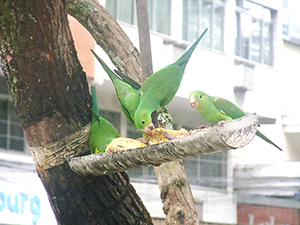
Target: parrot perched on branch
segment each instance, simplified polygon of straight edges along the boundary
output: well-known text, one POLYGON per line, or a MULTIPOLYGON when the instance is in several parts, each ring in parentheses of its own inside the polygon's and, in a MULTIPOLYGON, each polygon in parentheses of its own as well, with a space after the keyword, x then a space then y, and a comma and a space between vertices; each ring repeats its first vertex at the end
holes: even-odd
MULTIPOLYGON (((226 99, 215 97, 210 96, 205 93, 201 91, 193 91, 189 96, 190 102, 190 106, 196 109, 203 118, 204 119, 212 124, 215 124, 222 120, 226 121, 236 119, 242 117, 247 114, 239 108, 234 104, 226 99)), ((263 134, 257 130, 256 135, 263 139, 265 141, 282 151, 282 149, 275 144, 263 134)))
POLYGON ((121 105, 121 107, 125 115, 132 124, 135 125, 134 122, 134 114, 138 105, 140 101, 140 85, 136 82, 130 78, 120 72, 116 70, 114 71, 118 74, 117 75, 105 64, 103 60, 99 58, 93 50, 91 50, 94 55, 108 75, 113 83, 116 93, 121 105))
POLYGON ((154 73, 145 80, 142 85, 140 85, 125 75, 118 71, 115 71, 117 74, 110 70, 108 66, 97 56, 93 50, 91 50, 106 72, 109 76, 113 83, 123 111, 126 116, 132 124, 146 133, 149 130, 148 127, 153 126, 151 119, 152 112, 163 106, 168 105, 175 95, 180 85, 183 75, 186 66, 194 50, 207 31, 209 29, 205 29, 201 35, 191 47, 174 63, 154 73))
POLYGON ((118 132, 112 124, 102 117, 100 115, 97 99, 96 90, 95 86, 91 86, 92 104, 93 102, 92 111, 92 120, 91 133, 89 142, 89 146, 91 154, 105 152, 106 146, 114 139, 119 137, 119 133, 118 132))
POLYGON ((135 126, 139 129, 143 130, 152 124, 151 115, 154 111, 163 106, 169 104, 175 95, 180 85, 184 72, 186 66, 194 50, 200 41, 207 31, 206 28, 201 35, 189 49, 175 62, 152 74, 142 83, 140 91, 141 96, 140 101, 137 108, 134 116, 135 126))

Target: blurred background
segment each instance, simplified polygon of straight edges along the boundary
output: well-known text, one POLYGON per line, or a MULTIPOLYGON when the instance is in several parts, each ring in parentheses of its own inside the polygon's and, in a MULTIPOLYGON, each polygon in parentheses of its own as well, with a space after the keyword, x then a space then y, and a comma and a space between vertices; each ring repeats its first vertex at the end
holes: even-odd
MULTIPOLYGON (((212 223, 243 224, 300 224, 300 106, 297 99, 300 95, 300 68, 298 64, 300 60, 300 2, 295 0, 148 0, 149 19, 151 32, 151 43, 154 72, 175 61, 200 35, 205 28, 210 28, 194 52, 188 64, 179 91, 168 107, 174 120, 174 128, 195 129, 205 123, 194 109, 190 108, 188 99, 189 93, 195 90, 201 90, 211 95, 225 98, 235 103, 247 113, 255 113, 259 116, 260 130, 285 151, 281 152, 257 137, 244 148, 185 159, 184 163, 198 211, 199 218, 203 221, 212 223)), ((34 163, 13 106, 3 73, 0 72, 0 224, 56 224, 46 193, 35 171, 34 163)), ((68 17, 79 58, 87 75, 89 85, 96 85, 101 114, 115 126, 123 137, 137 138, 142 134, 129 123, 123 114, 113 86, 108 76, 90 52, 92 48, 108 64, 111 69, 115 68, 106 54, 86 31, 74 18, 68 17)), ((157 224, 163 223, 164 214, 153 167, 147 167, 128 171, 132 183, 157 224)), ((99 2, 116 18, 135 46, 139 49, 135 0, 100 0, 99 2)))

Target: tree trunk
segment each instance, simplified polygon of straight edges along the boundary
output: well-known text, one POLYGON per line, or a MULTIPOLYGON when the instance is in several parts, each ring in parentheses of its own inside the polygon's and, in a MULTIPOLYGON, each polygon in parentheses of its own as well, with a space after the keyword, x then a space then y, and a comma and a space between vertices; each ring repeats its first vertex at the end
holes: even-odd
POLYGON ((8 82, 15 105, 18 114, 28 143, 32 150, 33 156, 36 163, 36 168, 48 194, 49 199, 59 224, 151 224, 151 218, 135 191, 129 182, 126 173, 119 173, 107 176, 93 177, 81 177, 73 173, 66 162, 69 157, 83 155, 89 153, 88 145, 91 116, 91 102, 86 77, 78 60, 69 28, 67 19, 66 2, 57 0, 31 1, 10 1, 0 1, 0 26, 2 30, 0 34, 2 66, 8 82))

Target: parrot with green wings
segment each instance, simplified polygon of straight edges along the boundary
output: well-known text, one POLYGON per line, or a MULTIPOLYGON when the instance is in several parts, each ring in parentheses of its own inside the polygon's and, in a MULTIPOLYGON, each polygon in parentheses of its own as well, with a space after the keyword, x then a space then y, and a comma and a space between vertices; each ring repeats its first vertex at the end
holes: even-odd
POLYGON ((134 115, 137 107, 140 101, 140 85, 129 77, 116 70, 114 71, 118 74, 116 74, 106 65, 102 59, 98 57, 96 53, 92 50, 91 50, 94 55, 108 75, 113 83, 116 93, 121 105, 121 107, 125 115, 132 124, 135 125, 134 122, 134 115))
MULTIPOLYGON (((215 97, 210 96, 205 93, 201 91, 193 91, 189 96, 190 102, 190 106, 196 109, 203 119, 207 121, 212 124, 216 124, 220 121, 226 121, 236 119, 242 117, 247 114, 239 108, 234 104, 226 99, 215 97)), ((283 150, 279 147, 258 130, 257 129, 256 135, 263 139, 265 141, 282 151, 283 150)))
POLYGON ((119 133, 118 132, 112 124, 102 117, 100 115, 97 99, 96 91, 96 87, 95 86, 91 86, 92 104, 93 102, 92 111, 92 118, 91 133, 89 142, 89 146, 91 154, 100 153, 105 152, 106 146, 114 139, 119 137, 119 133))
POLYGON ((187 51, 175 62, 152 74, 142 83, 140 91, 141 97, 134 116, 135 126, 139 129, 143 130, 149 126, 153 126, 152 123, 151 116, 152 112, 163 106, 169 104, 175 95, 180 85, 184 72, 186 66, 194 50, 207 31, 206 28, 201 35, 187 51))

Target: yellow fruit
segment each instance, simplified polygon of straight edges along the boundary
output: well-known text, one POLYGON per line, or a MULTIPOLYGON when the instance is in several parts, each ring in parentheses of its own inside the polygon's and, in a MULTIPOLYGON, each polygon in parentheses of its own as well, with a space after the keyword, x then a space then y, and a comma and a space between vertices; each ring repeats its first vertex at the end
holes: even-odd
POLYGON ((124 138, 120 137, 122 138, 117 138, 110 142, 111 143, 107 146, 106 151, 107 152, 121 151, 122 150, 133 149, 146 146, 145 144, 136 140, 128 138, 124 138))

